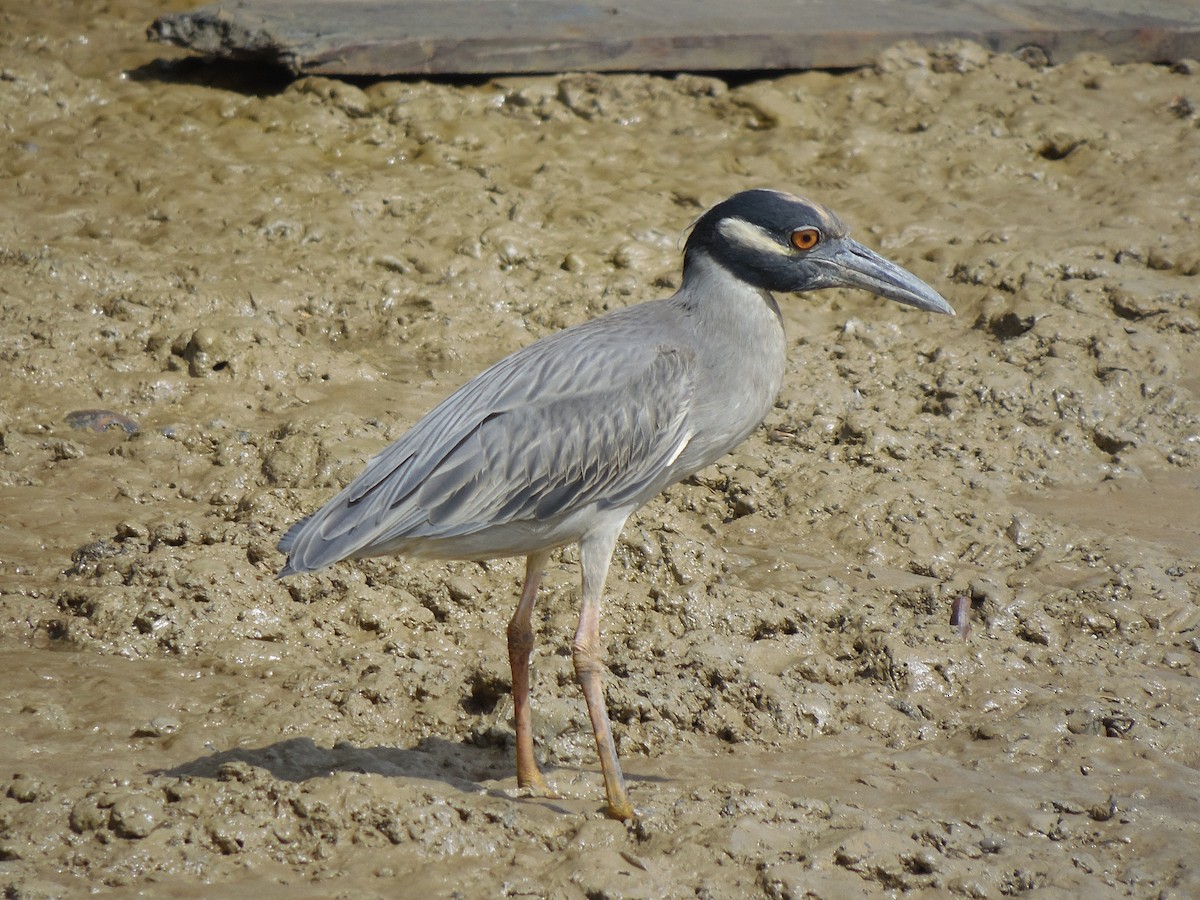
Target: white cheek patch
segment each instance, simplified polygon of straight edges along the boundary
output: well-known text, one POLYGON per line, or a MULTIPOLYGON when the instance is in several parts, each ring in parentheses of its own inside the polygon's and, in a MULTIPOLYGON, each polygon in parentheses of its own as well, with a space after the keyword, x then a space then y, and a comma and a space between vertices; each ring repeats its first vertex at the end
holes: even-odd
POLYGON ((762 229, 741 218, 731 217, 720 220, 716 226, 716 230, 730 241, 750 249, 775 254, 781 256, 790 256, 788 249, 781 245, 762 229))

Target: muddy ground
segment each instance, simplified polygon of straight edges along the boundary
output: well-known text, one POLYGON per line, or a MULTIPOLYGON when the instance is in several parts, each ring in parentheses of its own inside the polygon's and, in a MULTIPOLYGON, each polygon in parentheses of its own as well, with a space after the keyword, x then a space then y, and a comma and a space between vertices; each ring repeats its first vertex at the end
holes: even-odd
POLYGON ((1200 895, 1200 126, 1200 65, 1115 67, 1096 57, 1043 69, 969 45, 889 51, 876 71, 787 75, 733 84, 709 76, 563 75, 456 84, 398 81, 361 85, 196 64, 141 37, 156 4, 45 2, 0 12, 0 197, 0 882, 8 897, 58 897, 99 889, 146 896, 864 897, 869 896, 1190 897, 1200 895), (521 562, 430 564, 378 559, 279 582, 276 539, 452 388, 505 353, 571 323, 669 292, 679 282, 679 236, 702 208, 741 188, 766 185, 803 193, 838 209, 860 239, 912 269, 952 300, 959 317, 931 317, 854 292, 783 298, 792 358, 777 409, 737 453, 652 502, 628 523, 608 580, 606 693, 639 819, 624 825, 605 819, 594 747, 569 660, 578 589, 574 550, 553 563, 536 620, 535 725, 539 753, 561 800, 533 800, 516 792, 503 627, 514 605, 521 562), (948 619, 958 596, 974 607, 965 639, 948 619))

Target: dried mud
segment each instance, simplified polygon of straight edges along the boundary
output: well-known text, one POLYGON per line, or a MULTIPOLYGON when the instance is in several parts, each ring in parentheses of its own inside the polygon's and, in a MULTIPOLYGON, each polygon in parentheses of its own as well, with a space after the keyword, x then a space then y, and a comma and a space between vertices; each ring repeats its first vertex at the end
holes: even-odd
POLYGON ((1042 69, 968 45, 890 51, 875 71, 787 75, 734 85, 706 76, 564 75, 471 83, 272 81, 265 73, 187 63, 141 39, 155 5, 47 3, 4 13, 1 68, 0 377, 0 883, 9 897, 55 897, 95 890, 158 896, 854 897, 877 894, 1186 897, 1200 895, 1200 570, 1200 230, 1200 82, 1196 64, 1113 66, 1093 56, 1042 69), (535 723, 538 750, 561 800, 533 800, 516 792, 503 628, 514 602, 521 562, 422 564, 380 559, 279 582, 275 540, 444 394, 499 356, 567 324, 671 291, 679 276, 679 235, 702 208, 736 190, 764 184, 804 193, 837 209, 860 237, 939 287, 960 315, 934 319, 851 292, 784 298, 791 366, 775 411, 736 454, 667 492, 629 521, 611 571, 605 618, 608 704, 640 817, 626 826, 604 819, 594 749, 569 659, 578 579, 572 550, 553 563, 536 622, 535 723), (961 596, 972 600, 966 637, 949 617, 961 596))

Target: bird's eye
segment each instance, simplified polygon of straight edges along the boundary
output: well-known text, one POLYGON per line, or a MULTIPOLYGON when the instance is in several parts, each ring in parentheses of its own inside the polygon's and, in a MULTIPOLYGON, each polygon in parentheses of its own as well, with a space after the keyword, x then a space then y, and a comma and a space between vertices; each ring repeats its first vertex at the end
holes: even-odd
POLYGON ((794 248, 801 251, 808 251, 814 248, 819 242, 821 238, 820 232, 814 228, 801 228, 790 233, 790 241, 794 248))

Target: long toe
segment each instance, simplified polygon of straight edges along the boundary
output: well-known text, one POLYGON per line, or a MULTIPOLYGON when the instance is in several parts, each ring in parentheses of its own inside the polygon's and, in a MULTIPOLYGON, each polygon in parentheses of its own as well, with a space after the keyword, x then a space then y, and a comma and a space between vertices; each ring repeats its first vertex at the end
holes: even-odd
POLYGON ((536 769, 518 780, 518 791, 526 796, 549 799, 561 799, 560 795, 548 784, 541 772, 536 769))
POLYGON ((624 801, 609 801, 606 806, 606 814, 611 818, 621 821, 627 821, 636 817, 636 810, 626 798, 624 801))

